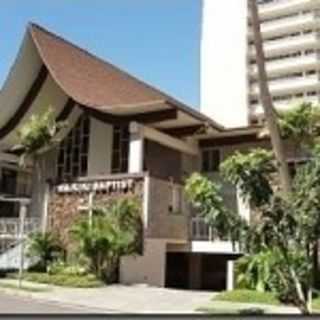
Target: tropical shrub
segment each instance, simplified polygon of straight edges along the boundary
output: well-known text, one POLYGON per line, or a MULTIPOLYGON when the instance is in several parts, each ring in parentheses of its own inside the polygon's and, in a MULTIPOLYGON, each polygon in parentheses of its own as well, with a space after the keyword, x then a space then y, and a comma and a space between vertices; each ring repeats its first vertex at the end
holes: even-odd
POLYGON ((43 272, 46 272, 49 265, 51 263, 55 260, 59 259, 63 255, 63 250, 60 244, 57 236, 52 233, 48 232, 43 233, 41 232, 35 232, 29 236, 27 243, 27 255, 33 258, 38 261, 33 268, 43 272))
POLYGON ((82 219, 74 224, 71 229, 71 234, 74 240, 76 240, 80 253, 86 257, 89 266, 89 270, 95 274, 98 278, 108 282, 112 282, 116 281, 118 264, 121 256, 134 254, 138 252, 138 248, 141 241, 141 228, 140 209, 138 204, 135 200, 129 199, 123 199, 112 203, 104 207, 98 207, 93 210, 93 216, 91 222, 86 219, 82 219))
POLYGON ((80 276, 85 275, 88 273, 85 267, 80 265, 74 264, 69 264, 62 260, 56 260, 49 265, 47 269, 48 274, 53 275, 59 274, 70 275, 80 276))
MULTIPOLYGON (((23 279, 27 281, 46 284, 54 285, 63 287, 84 288, 91 288, 100 287, 104 285, 95 275, 91 274, 80 275, 72 274, 54 274, 34 272, 28 272, 23 274, 23 279)), ((18 274, 14 274, 10 276, 17 279, 18 274)))

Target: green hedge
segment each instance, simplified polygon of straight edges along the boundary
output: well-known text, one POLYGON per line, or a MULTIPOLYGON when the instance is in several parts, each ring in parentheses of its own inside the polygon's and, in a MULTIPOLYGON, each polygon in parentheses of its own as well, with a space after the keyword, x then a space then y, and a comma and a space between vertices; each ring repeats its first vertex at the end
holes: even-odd
MULTIPOLYGON (((91 288, 104 286, 104 284, 93 275, 90 274, 86 275, 80 275, 58 274, 50 275, 46 273, 24 273, 23 279, 27 281, 41 283, 48 284, 65 287, 84 288, 91 288)), ((15 273, 12 277, 16 278, 17 276, 15 273)))

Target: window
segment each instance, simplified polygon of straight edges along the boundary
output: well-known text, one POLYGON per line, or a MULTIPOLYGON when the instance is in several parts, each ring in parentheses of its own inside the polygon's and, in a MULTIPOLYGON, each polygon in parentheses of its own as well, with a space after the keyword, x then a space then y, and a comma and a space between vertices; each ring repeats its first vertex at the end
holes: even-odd
POLYGON ((82 176, 87 176, 88 158, 89 143, 90 131, 90 119, 86 115, 82 115, 74 127, 60 145, 60 148, 58 158, 58 179, 61 181, 65 181, 82 176))
POLYGON ((16 194, 17 184, 17 172, 18 171, 7 168, 3 168, 2 170, 1 185, 1 192, 6 194, 10 194, 12 195, 16 194))
POLYGON ((179 185, 172 184, 171 191, 171 203, 169 207, 169 212, 177 215, 182 213, 182 187, 179 185))
POLYGON ((220 150, 218 149, 204 149, 202 152, 202 172, 215 172, 219 171, 220 161, 220 150))
POLYGON ((126 173, 128 170, 129 144, 129 140, 130 136, 129 131, 129 127, 127 126, 114 126, 113 141, 112 164, 112 173, 126 173))

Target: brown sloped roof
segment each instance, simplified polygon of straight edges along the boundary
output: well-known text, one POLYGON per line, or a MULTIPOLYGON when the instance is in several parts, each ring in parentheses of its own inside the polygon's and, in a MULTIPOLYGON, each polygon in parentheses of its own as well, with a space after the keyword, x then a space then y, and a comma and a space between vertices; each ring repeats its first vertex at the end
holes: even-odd
POLYGON ((162 103, 173 106, 201 121, 204 121, 220 130, 224 128, 211 119, 180 102, 166 94, 136 78, 111 64, 102 60, 62 38, 54 34, 40 26, 33 23, 29 25, 29 31, 43 61, 52 76, 59 86, 72 98, 79 104, 106 112, 109 108, 113 108, 117 106, 126 106, 149 105, 162 103))

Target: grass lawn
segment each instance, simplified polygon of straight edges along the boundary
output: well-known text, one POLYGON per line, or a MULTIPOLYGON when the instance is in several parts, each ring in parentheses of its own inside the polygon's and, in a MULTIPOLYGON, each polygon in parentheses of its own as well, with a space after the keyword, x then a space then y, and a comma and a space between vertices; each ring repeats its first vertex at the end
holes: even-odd
POLYGON ((216 296, 215 296, 213 300, 218 301, 225 301, 242 303, 259 304, 277 305, 281 305, 280 301, 277 298, 273 293, 267 292, 259 292, 251 290, 235 290, 231 291, 226 291, 221 293, 216 296))
MULTIPOLYGON (((23 275, 23 280, 37 283, 48 284, 65 287, 82 288, 90 288, 101 287, 105 284, 99 280, 93 275, 82 275, 56 274, 52 275, 45 273, 28 272, 23 275)), ((8 276, 12 278, 17 278, 17 274, 12 274, 8 276)))
POLYGON ((280 306, 281 304, 274 294, 270 293, 262 293, 250 290, 235 290, 233 291, 228 291, 222 292, 214 297, 212 302, 208 306, 204 306, 197 309, 197 311, 213 314, 256 314, 256 315, 265 313, 265 306, 270 304, 270 308, 273 306, 280 306), (248 304, 253 305, 249 307, 247 306, 242 306, 241 304, 248 304))
MULTIPOLYGON (((265 306, 270 305, 270 307, 275 306, 284 306, 277 298, 274 294, 267 292, 264 293, 251 290, 234 290, 232 291, 228 291, 222 292, 214 297, 212 303, 207 306, 204 306, 197 309, 199 311, 214 314, 262 314, 265 306), (254 307, 246 308, 241 307, 240 303, 246 304, 250 304, 254 307)), ((313 300, 313 312, 319 315, 320 311, 320 297, 313 300)))

